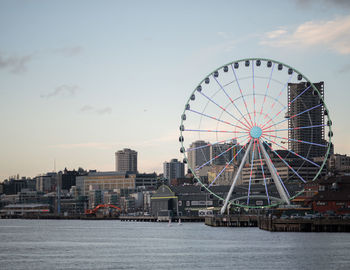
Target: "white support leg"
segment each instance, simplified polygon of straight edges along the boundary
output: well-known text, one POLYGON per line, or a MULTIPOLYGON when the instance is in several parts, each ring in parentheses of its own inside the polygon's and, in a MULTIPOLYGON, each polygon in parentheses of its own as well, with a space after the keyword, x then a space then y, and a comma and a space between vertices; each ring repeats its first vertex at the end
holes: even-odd
POLYGON ((248 155, 252 144, 253 142, 253 140, 251 140, 247 148, 240 165, 236 173, 232 184, 226 198, 223 206, 221 209, 221 214, 224 214, 225 211, 232 193, 235 185, 240 174, 246 161, 248 155))
POLYGON ((290 205, 290 201, 288 196, 283 187, 276 172, 274 167, 265 149, 261 140, 260 138, 259 141, 259 145, 262 153, 270 172, 276 186, 276 187, 281 199, 286 203, 289 205, 290 205))

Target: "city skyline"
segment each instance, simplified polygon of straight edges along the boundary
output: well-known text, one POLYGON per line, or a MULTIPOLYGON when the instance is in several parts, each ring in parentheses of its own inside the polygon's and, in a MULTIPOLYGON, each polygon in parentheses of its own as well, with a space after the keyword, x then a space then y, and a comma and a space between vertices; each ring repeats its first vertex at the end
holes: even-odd
POLYGON ((214 5, 211 1, 147 2, 124 3, 117 1, 103 1, 105 5, 84 1, 69 3, 37 1, 23 3, 6 1, 0 3, 0 27, 2 31, 0 51, 0 118, 2 130, 0 137, 0 181, 17 174, 31 177, 54 169, 54 162, 57 169, 76 169, 80 167, 102 171, 114 171, 114 154, 118 149, 128 148, 135 149, 139 154, 138 159, 139 171, 161 173, 164 161, 174 158, 182 159, 178 142, 180 117, 187 99, 194 88, 208 73, 227 62, 249 57, 265 57, 275 59, 290 65, 301 71, 313 82, 325 81, 325 98, 333 124, 335 153, 350 154, 350 144, 347 138, 350 94, 348 88, 350 45, 350 4, 340 1, 322 1, 322 6, 315 1, 291 1, 254 2, 244 4, 219 1, 214 5))

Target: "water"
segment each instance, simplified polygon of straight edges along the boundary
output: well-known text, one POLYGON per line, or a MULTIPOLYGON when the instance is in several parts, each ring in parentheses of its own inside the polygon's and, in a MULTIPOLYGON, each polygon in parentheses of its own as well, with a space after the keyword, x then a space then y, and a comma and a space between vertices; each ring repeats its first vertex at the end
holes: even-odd
POLYGON ((0 220, 0 269, 280 269, 350 269, 350 234, 344 233, 272 233, 253 228, 213 228, 200 223, 184 223, 180 226, 174 223, 169 227, 167 223, 145 223, 110 221, 54 220, 0 220))

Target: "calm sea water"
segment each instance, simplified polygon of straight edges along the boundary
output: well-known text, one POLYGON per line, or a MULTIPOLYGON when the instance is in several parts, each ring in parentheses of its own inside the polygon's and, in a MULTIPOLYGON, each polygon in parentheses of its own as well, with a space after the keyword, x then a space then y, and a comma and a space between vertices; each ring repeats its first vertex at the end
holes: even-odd
POLYGON ((350 269, 350 234, 344 233, 272 233, 253 228, 212 228, 200 223, 185 223, 181 225, 173 224, 169 227, 167 223, 146 223, 111 221, 50 220, 0 220, 0 269, 280 269, 350 269))

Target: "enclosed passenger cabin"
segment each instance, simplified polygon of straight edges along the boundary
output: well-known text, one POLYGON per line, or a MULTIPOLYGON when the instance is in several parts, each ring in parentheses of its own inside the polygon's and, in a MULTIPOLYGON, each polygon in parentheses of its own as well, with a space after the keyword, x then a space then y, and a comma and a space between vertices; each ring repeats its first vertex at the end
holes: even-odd
POLYGON ((210 80, 209 78, 205 78, 205 83, 208 84, 209 84, 210 80))
POLYGON ((250 61, 248 60, 245 61, 245 66, 248 67, 249 67, 250 63, 250 61))
POLYGON ((215 75, 213 76, 217 78, 219 75, 218 71, 215 71, 213 75, 215 75))
POLYGON ((256 66, 260 66, 261 64, 261 60, 256 60, 256 66))
POLYGON ((228 72, 228 66, 224 66, 223 70, 225 71, 223 72, 228 72))
POLYGON ((234 64, 234 68, 237 69, 239 68, 239 63, 237 62, 235 63, 234 64))

